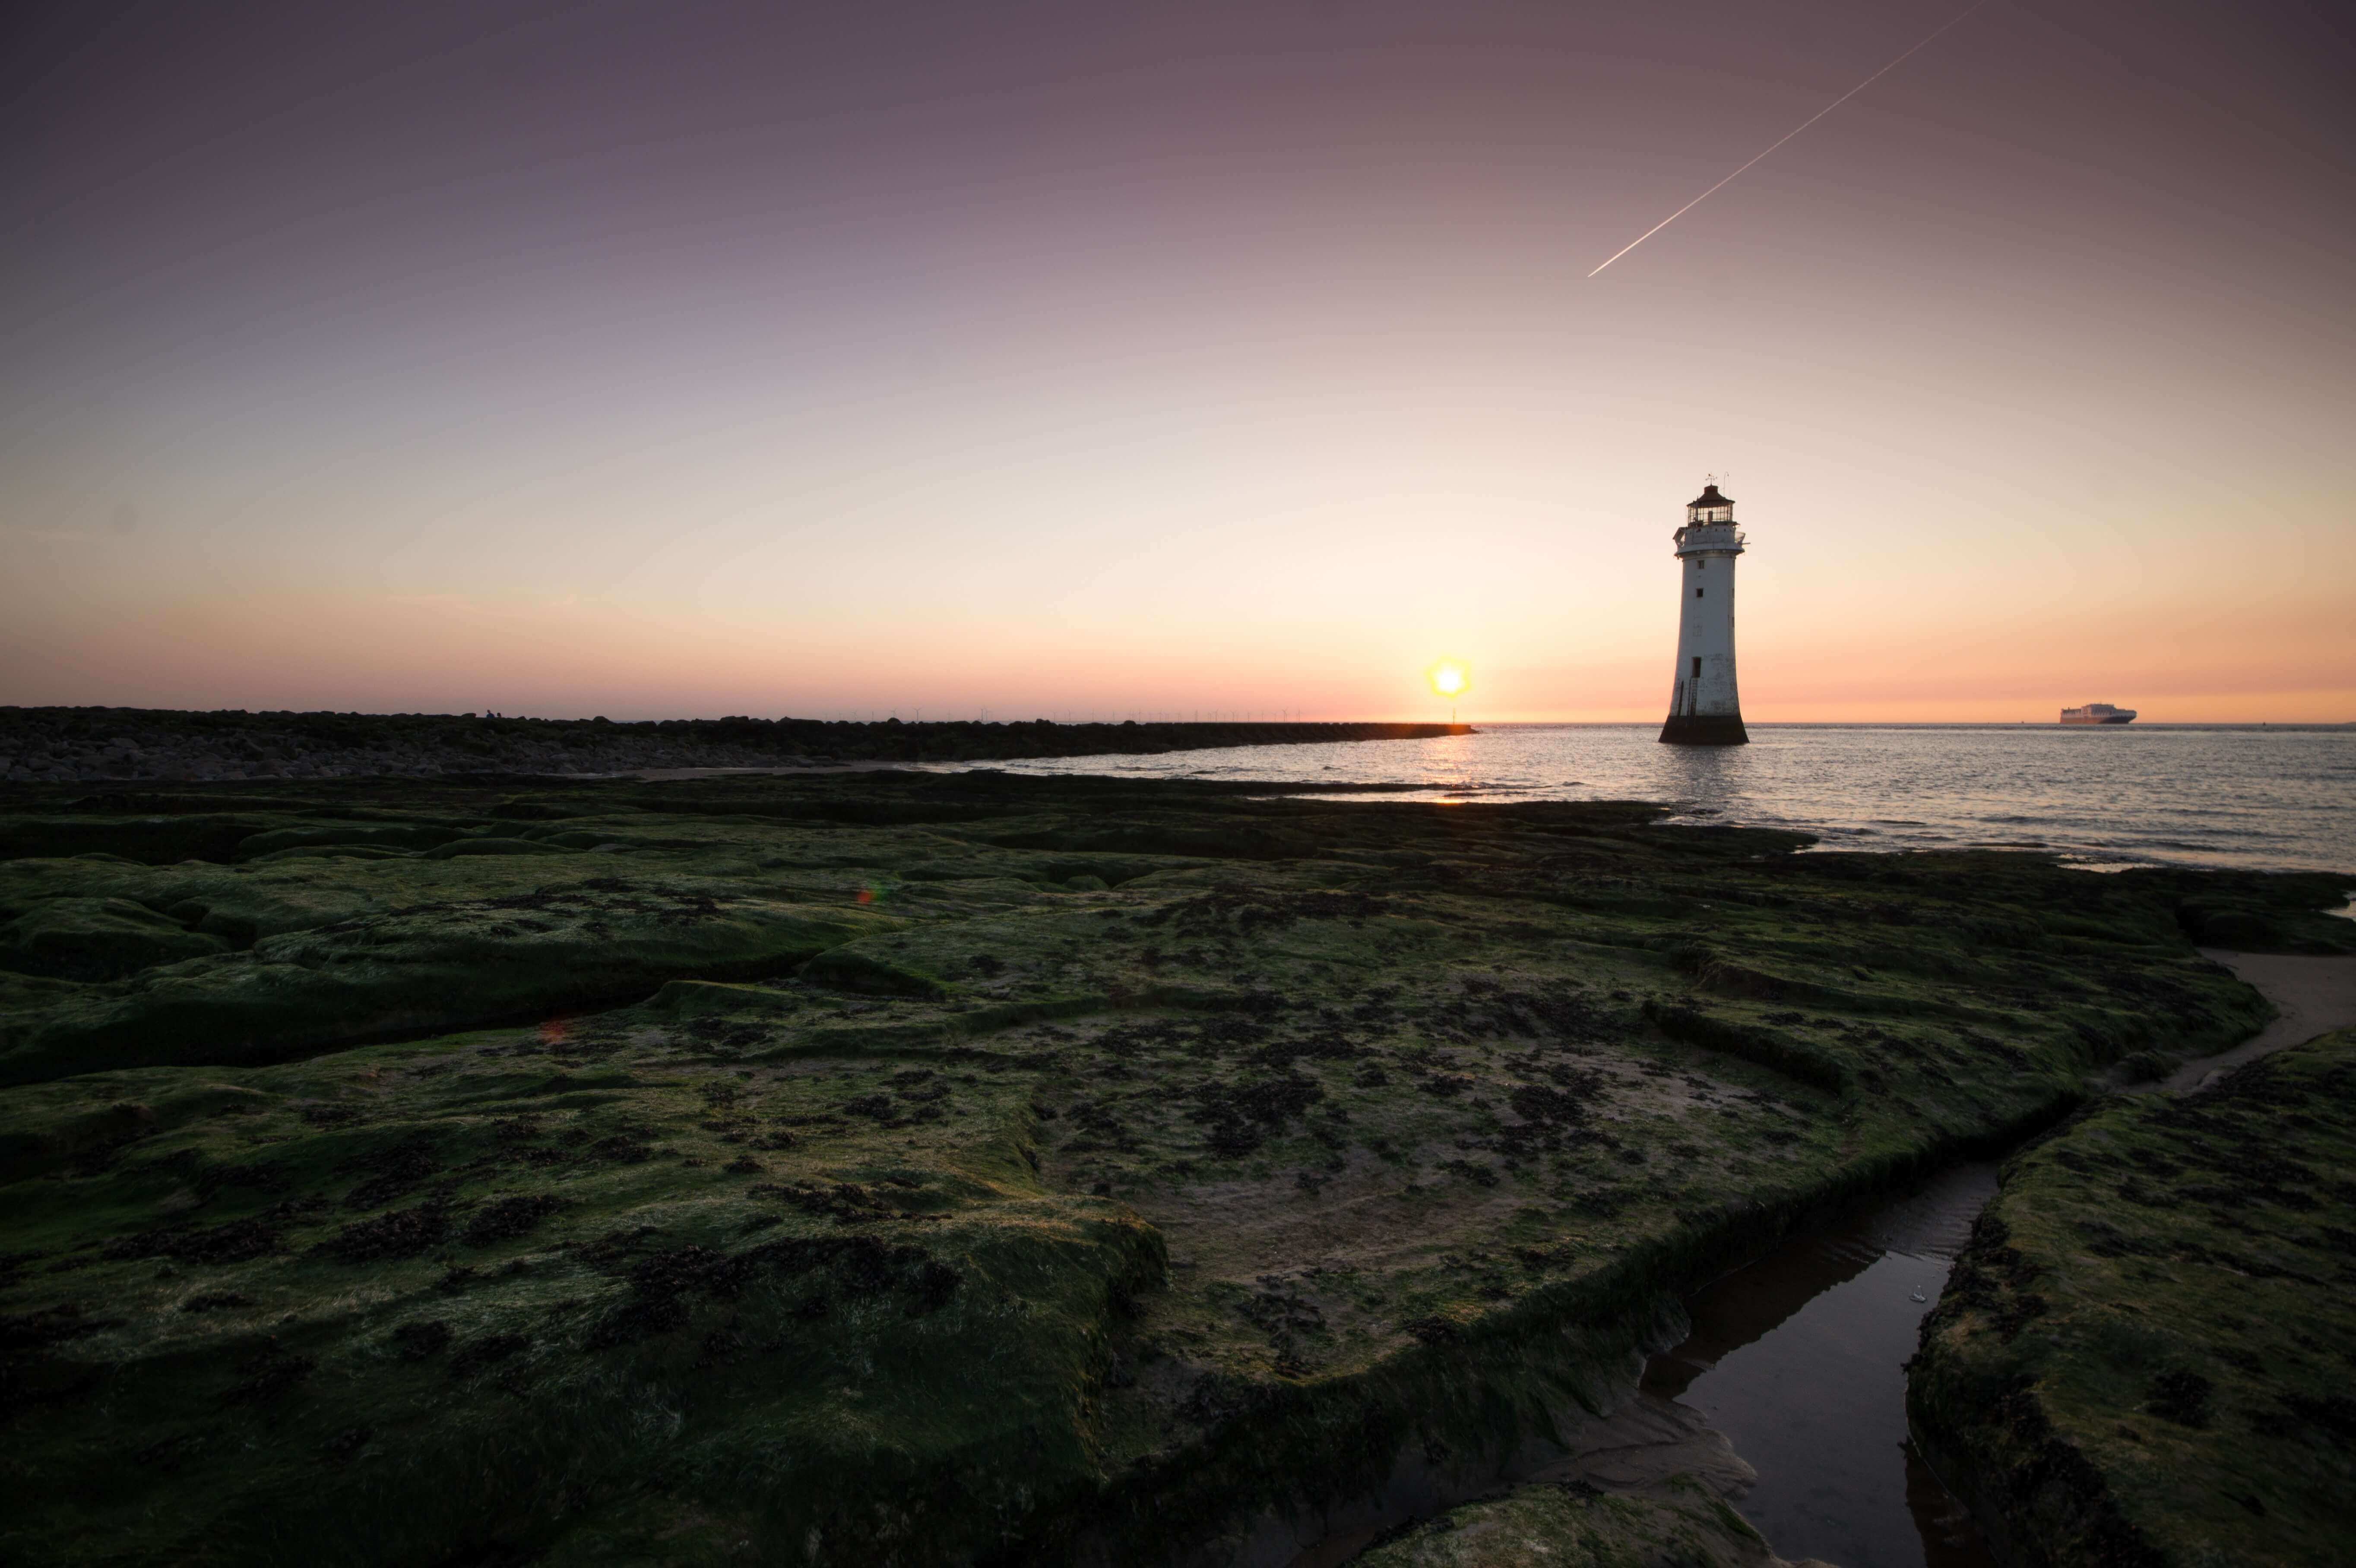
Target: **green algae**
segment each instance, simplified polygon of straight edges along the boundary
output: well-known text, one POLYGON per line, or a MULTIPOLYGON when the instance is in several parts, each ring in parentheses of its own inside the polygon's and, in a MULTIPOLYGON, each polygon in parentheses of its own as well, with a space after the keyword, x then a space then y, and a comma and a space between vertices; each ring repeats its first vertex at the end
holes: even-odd
POLYGON ((0 1051, 0 1082, 25 1082, 63 1072, 164 1060, 228 1062, 272 1060, 376 1037, 550 1011, 639 995, 674 976, 766 974, 790 969, 878 923, 865 913, 679 891, 574 882, 496 897, 435 900, 259 939, 248 951, 174 963, 11 1020, 6 1050, 0 1051))
POLYGON ((42 900, 0 927, 0 964, 20 972, 80 980, 117 979, 155 966, 228 952, 230 944, 216 935, 187 929, 177 921, 129 899, 59 897, 42 900))
MULTIPOLYGON (((1375 1489, 1406 1451, 1469 1476, 1609 1403, 1664 1296, 1843 1200, 2053 1120, 2125 1053, 2217 1050, 2260 1021, 2256 995, 2192 951, 2168 890, 2017 856, 1797 856, 1798 835, 1668 828, 1630 803, 1484 808, 1266 798, 1266 786, 879 775, 537 789, 335 784, 244 796, 220 860, 26 859, 0 865, 0 912, 62 898, 121 899, 237 949, 99 981, 0 973, 0 1221, 11 1492, 41 1500, 5 1527, 9 1551, 62 1562, 434 1561, 469 1552, 594 1561, 1217 1560, 1251 1520, 1375 1489), (422 859, 433 837, 537 850, 422 859), (346 843, 389 858, 275 857, 346 843)), ((177 843, 84 814, 74 845, 177 843)), ((218 821, 219 804, 193 791, 136 805, 218 821)))
POLYGON ((931 1095, 884 1074, 710 1073, 711 1058, 591 1027, 554 1043, 534 1029, 350 1051, 312 1062, 203 1078, 176 1068, 95 1074, 18 1092, 0 1147, 14 1151, 10 1243, 40 1253, 38 1293, 82 1300, 12 1317, 12 1487, 51 1496, 40 1556, 85 1533, 108 1555, 235 1563, 358 1532, 374 1561, 437 1557, 473 1540, 547 1544, 551 1522, 660 1475, 675 1488, 746 1486, 851 1552, 873 1488, 896 1469, 935 1488, 900 1526, 917 1539, 983 1538, 1086 1471, 1082 1417, 1113 1293, 1143 1294, 1159 1276, 1159 1239, 1117 1204, 1044 1191, 1023 1156, 1029 1115, 1020 1085, 959 1081, 931 1095), (887 1119, 857 1104, 883 1088, 936 1114, 887 1119), (582 1065, 550 1070, 551 1043, 582 1065), (109 1103, 91 1125, 76 1107, 109 1103))
POLYGON ((2248 1063, 2200 1093, 2110 1103, 2015 1158, 1933 1317, 1910 1381, 1910 1410, 1926 1447, 2013 1563, 2338 1564, 2349 1556, 2348 1499, 2356 1494, 2356 1031, 2341 1031, 2248 1063))
POLYGON ((1500 1497, 1470 1503, 1403 1530, 1352 1561, 1369 1568, 1762 1568, 1779 1561, 1744 1520, 1698 1487, 1667 1488, 1662 1497, 1612 1495, 1575 1484, 1522 1486, 1500 1497))

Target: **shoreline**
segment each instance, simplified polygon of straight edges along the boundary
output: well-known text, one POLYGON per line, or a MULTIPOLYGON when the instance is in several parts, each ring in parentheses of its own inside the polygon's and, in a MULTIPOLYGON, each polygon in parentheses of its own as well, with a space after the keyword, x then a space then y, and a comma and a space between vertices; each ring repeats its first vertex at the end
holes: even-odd
MULTIPOLYGON (((737 1540, 871 1561, 879 1504, 911 1563, 996 1550, 1042 1561, 1287 1562, 1318 1535, 1480 1488, 1601 1413, 1664 1325, 1663 1300, 1859 1197, 2052 1122, 2123 1056, 2244 1036, 2259 998, 2191 950, 2162 886, 2002 855, 1804 857, 1799 834, 1674 827, 1631 802, 1474 808, 1272 798, 1218 784, 881 771, 592 783, 251 784, 179 816, 136 806, 10 822, 5 1071, 7 1316, 38 1326, 19 1385, 58 1392, 24 1463, 98 1467, 140 1511, 46 1512, 17 1526, 53 1546, 168 1560, 187 1529, 234 1545, 380 1529, 387 1552, 430 1558, 496 1517, 511 1549, 638 1550, 717 1563, 737 1540), (546 1440, 595 1479, 590 1505, 533 1491, 546 1440), (806 1435, 780 1471, 757 1435, 783 1422, 806 1435), (97 1364, 126 1393, 101 1407, 71 1392, 97 1364), (658 1397, 699 1460, 637 1417, 658 1397), (185 1440, 183 1469, 134 1461, 185 1440), (707 1465, 758 1478, 713 1492, 707 1465), (462 1427, 474 1469, 444 1463, 462 1427)), ((2211 904, 2308 929, 2266 878, 2202 877, 2211 904)))
MULTIPOLYGON (((437 718, 164 714, 174 721, 321 722, 327 751, 304 751, 288 736, 234 734, 214 749, 261 740, 247 758, 135 758, 132 765, 53 766, 46 784, 0 781, 0 803, 86 798, 237 790, 284 782, 347 789, 415 778, 450 784, 584 787, 619 778, 671 785, 696 778, 860 772, 904 764, 930 773, 994 768, 1026 775, 1199 776, 1302 789, 1305 773, 1327 797, 1375 795, 1518 804, 1548 799, 1615 798, 1683 802, 1683 819, 1813 833, 1817 852, 2021 849, 2094 867, 2202 867, 2338 874, 2356 891, 2356 875, 2316 802, 2345 737, 2309 735, 2281 779, 2269 776, 2271 748, 2244 748, 2212 736, 2201 749, 2201 766, 2224 769, 2221 813, 2187 819, 2167 791, 2149 788, 2160 753, 2143 747, 2129 771, 2142 780, 2115 801, 2115 767, 2072 747, 2021 750, 2008 728, 1975 740, 1965 727, 1809 726, 1694 773, 1679 747, 1657 745, 1648 726, 1458 726, 1459 739, 1366 752, 1335 745, 1333 727, 829 725, 741 720, 625 726, 437 718), (1957 768, 1952 800, 1923 795, 1923 780, 1957 768), (2040 768, 2054 770, 2049 801, 2022 782, 2040 768), (1903 782, 1878 784, 1882 752, 1903 782)), ((0 709, 0 775, 25 773, 26 757, 12 758, 6 710, 0 709)), ((1362 739, 1401 736, 1394 727, 1344 731, 1362 739)))

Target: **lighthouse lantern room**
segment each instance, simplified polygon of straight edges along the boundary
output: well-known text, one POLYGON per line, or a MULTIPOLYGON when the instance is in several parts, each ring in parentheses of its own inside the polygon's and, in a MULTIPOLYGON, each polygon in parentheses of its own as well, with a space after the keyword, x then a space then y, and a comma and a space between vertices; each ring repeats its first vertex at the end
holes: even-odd
POLYGON ((1734 525, 1732 503, 1712 480, 1687 508, 1686 522, 1675 534, 1681 584, 1678 644, 1671 705, 1659 741, 1676 744, 1730 745, 1748 743, 1740 709, 1734 638, 1735 569, 1746 538, 1734 525))

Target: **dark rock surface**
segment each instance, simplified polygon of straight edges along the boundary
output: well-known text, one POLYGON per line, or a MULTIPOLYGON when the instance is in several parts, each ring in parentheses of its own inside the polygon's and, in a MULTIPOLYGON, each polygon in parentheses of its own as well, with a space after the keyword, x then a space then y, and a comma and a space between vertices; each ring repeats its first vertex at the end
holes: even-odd
POLYGON ((2356 1546, 2348 1509, 2356 1494, 2356 1030, 2340 1030, 2243 1065, 2207 1089, 2107 1103, 2015 1158, 1933 1316, 1910 1377, 1910 1407, 1923 1445, 2008 1562, 2025 1565, 2342 1564, 2356 1546))
POLYGON ((1623 1398, 1662 1298, 1850 1196, 2054 1120, 2126 1054, 2216 1051, 2257 1026, 2261 999, 2190 945, 2173 883, 2074 871, 2037 855, 1799 855, 1796 834, 1658 827, 1656 807, 1621 802, 1481 806, 1269 798, 1267 786, 877 772, 654 782, 408 781, 1 789, 0 924, 83 933, 80 969, 20 939, 0 976, 0 1558, 51 1563, 1283 1562, 1412 1467, 1444 1507, 1623 1398), (171 929, 207 940, 187 955, 133 940, 171 929))

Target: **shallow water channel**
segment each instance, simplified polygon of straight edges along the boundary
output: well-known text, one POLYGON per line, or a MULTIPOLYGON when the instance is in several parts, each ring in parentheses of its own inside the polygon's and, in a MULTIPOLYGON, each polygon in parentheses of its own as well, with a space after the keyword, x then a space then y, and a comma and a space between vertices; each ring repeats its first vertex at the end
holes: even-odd
POLYGON ((1978 1212, 1997 1189, 1995 1165, 1974 1163, 1949 1168, 1910 1194, 1880 1202, 1827 1228, 1794 1238, 1765 1256, 1708 1285, 1687 1302, 1693 1330, 1681 1344, 1651 1359, 1643 1380, 1647 1392, 1695 1408, 1758 1471, 1758 1483, 1738 1505, 1782 1558, 1820 1558, 1841 1568, 1994 1568, 1968 1517, 1906 1441, 1903 1364, 1914 1352, 1920 1322, 1933 1307, 1978 1212))

